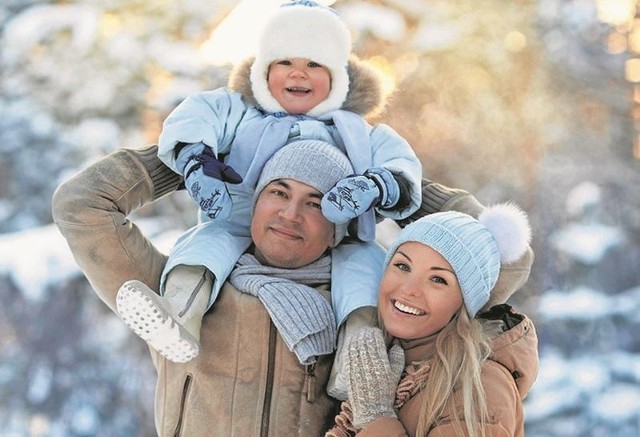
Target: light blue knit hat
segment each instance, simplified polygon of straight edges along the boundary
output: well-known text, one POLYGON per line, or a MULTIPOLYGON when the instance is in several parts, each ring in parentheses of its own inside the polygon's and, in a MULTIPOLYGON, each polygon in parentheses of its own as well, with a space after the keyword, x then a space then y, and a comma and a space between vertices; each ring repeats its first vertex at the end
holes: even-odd
MULTIPOLYGON (((308 185, 316 189, 324 195, 341 179, 353 174, 354 170, 347 156, 334 145, 318 140, 299 140, 288 144, 277 151, 267 162, 264 166, 256 186, 254 197, 254 205, 260 192, 272 181, 278 179, 291 179, 308 185)), ((338 244, 346 234, 348 223, 343 224, 335 224, 334 246, 338 244)))
POLYGON ((531 231, 526 214, 514 204, 505 203, 486 208, 479 216, 477 220, 466 214, 454 211, 430 214, 410 224, 403 229, 389 248, 385 262, 385 268, 400 245, 410 241, 419 242, 432 248, 442 255, 452 267, 459 282, 467 312, 472 318, 486 304, 497 281, 501 264, 515 261, 524 254, 530 242, 531 231))

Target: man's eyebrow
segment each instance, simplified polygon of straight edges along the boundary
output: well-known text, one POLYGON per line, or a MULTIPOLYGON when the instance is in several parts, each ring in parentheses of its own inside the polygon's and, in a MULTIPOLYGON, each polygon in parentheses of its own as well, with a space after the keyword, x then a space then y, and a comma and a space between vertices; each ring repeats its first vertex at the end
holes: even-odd
MULTIPOLYGON (((269 183, 269 185, 274 184, 290 190, 292 190, 291 184, 285 179, 275 179, 269 183)), ((323 194, 317 190, 313 189, 313 191, 310 191, 307 195, 308 197, 316 199, 321 199, 323 196, 323 194)))
POLYGON ((289 189, 291 188, 289 183, 286 180, 282 179, 276 179, 272 181, 269 183, 281 186, 289 189))

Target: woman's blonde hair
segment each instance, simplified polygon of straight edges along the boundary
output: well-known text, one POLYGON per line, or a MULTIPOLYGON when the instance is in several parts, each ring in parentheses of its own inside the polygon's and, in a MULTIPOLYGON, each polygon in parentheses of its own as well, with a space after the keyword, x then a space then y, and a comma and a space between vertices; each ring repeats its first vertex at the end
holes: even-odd
POLYGON ((479 321, 470 317, 463 306, 456 317, 437 334, 435 355, 430 359, 431 367, 427 378, 421 390, 425 395, 416 431, 416 436, 425 436, 433 427, 437 426, 445 411, 452 411, 450 419, 456 435, 474 437, 484 436, 484 426, 487 416, 486 401, 481 379, 482 364, 491 352, 489 338, 479 321), (454 391, 461 401, 457 406, 454 400, 454 391))

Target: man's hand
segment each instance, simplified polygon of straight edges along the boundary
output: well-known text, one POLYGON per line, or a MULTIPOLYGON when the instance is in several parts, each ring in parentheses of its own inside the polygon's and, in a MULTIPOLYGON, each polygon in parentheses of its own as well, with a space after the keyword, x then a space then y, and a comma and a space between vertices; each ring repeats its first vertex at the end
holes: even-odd
POLYGON ((211 220, 226 219, 231 215, 232 201, 225 183, 237 184, 242 182, 242 177, 231 167, 216 158, 211 149, 203 144, 196 144, 188 146, 180 152, 178 159, 178 166, 184 165, 183 170, 185 185, 189 194, 211 220))
POLYGON ((398 201, 400 196, 398 184, 389 170, 379 167, 368 169, 363 175, 353 175, 338 181, 335 186, 324 195, 321 204, 323 213, 328 220, 334 223, 344 223, 361 215, 372 207, 379 207, 383 209, 391 209, 398 201))
POLYGON ((349 381, 349 400, 351 404, 353 415, 353 424, 357 429, 361 429, 380 417, 397 417, 394 408, 394 404, 397 386, 404 368, 404 351, 399 345, 395 345, 387 352, 382 332, 379 328, 366 327, 350 342, 349 347, 348 377, 349 381))

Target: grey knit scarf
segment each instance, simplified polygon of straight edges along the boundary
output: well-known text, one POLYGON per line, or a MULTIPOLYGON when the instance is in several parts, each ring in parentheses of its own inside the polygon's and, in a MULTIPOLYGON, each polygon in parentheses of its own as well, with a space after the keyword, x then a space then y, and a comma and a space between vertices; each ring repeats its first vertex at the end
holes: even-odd
POLYGON ((229 278, 230 283, 241 292, 258 297, 265 307, 278 331, 291 351, 295 353, 302 365, 315 363, 317 355, 329 354, 335 349, 336 335, 336 324, 334 315, 330 304, 319 291, 309 285, 328 283, 330 279, 331 257, 326 255, 308 266, 295 269, 276 268, 262 265, 252 254, 244 254, 239 260, 229 278))

